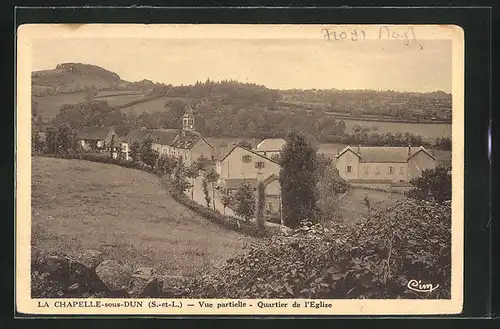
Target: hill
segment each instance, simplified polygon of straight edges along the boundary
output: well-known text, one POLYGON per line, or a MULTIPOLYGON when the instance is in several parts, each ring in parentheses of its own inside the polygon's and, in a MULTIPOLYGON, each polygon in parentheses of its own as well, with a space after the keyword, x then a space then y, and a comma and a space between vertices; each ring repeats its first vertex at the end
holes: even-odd
POLYGON ((97 90, 106 89, 114 89, 119 87, 120 83, 123 83, 118 74, 107 70, 101 67, 94 65, 78 63, 63 63, 57 65, 55 69, 38 71, 32 72, 32 85, 34 94, 40 96, 47 94, 75 92, 82 91, 86 88, 96 88, 97 90))
POLYGON ((231 231, 224 230, 174 201, 164 189, 156 176, 141 171, 84 161, 34 157, 32 161, 32 244, 44 250, 63 250, 69 255, 76 255, 87 249, 100 250, 105 257, 132 269, 142 266, 152 266, 170 275, 191 276, 209 266, 214 265, 240 252, 245 242, 254 241, 250 238, 231 231))

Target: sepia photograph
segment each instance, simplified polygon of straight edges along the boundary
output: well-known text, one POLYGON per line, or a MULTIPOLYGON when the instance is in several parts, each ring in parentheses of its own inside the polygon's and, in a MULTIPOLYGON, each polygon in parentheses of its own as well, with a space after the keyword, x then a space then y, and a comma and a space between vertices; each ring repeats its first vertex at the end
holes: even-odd
POLYGON ((147 314, 450 314, 462 311, 463 261, 463 84, 463 31, 457 26, 419 25, 238 25, 43 24, 21 26, 18 31, 17 70, 17 259, 16 290, 18 307, 32 314, 117 314, 121 312, 147 314))

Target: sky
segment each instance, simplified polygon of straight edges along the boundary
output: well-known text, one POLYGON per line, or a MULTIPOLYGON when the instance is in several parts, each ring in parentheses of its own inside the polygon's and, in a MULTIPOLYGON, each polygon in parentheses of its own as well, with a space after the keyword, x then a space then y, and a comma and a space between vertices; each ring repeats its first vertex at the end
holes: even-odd
POLYGON ((448 40, 419 40, 418 44, 405 45, 402 40, 366 40, 362 42, 328 41, 321 38, 313 39, 289 38, 285 39, 191 38, 170 38, 111 37, 107 38, 45 38, 33 39, 31 46, 32 70, 51 69, 62 62, 77 62, 97 65, 119 74, 122 79, 129 81, 150 80, 174 85, 193 84, 197 81, 230 79, 260 84, 277 89, 363 89, 423 92, 441 90, 450 93, 452 88, 452 42, 448 40))

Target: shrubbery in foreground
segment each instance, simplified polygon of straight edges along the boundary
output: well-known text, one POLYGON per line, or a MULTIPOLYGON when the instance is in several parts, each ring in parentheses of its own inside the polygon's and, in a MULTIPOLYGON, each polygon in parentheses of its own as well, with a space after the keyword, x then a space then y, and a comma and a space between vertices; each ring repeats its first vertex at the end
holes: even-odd
POLYGON ((384 212, 375 212, 369 221, 362 222, 352 228, 338 224, 331 229, 322 228, 319 224, 299 227, 290 236, 274 236, 273 241, 253 248, 240 257, 229 260, 223 267, 200 278, 191 284, 189 298, 330 298, 343 299, 359 298, 382 299, 402 298, 406 299, 423 298, 450 298, 451 240, 451 203, 447 202, 440 204, 426 201, 409 199, 398 202, 384 212), (425 283, 439 284, 440 288, 431 293, 417 293, 407 289, 407 282, 412 279, 421 280, 425 283))

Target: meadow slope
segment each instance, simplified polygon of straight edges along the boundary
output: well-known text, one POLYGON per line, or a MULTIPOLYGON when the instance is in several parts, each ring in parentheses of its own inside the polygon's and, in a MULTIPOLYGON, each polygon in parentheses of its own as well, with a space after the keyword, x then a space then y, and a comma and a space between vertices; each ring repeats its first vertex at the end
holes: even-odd
POLYGON ((222 229, 175 202, 162 187, 156 176, 141 171, 84 161, 34 157, 32 161, 32 244, 46 250, 58 250, 73 255, 87 249, 95 249, 101 251, 105 258, 114 260, 132 269, 142 266, 152 266, 169 275, 192 276, 241 252, 247 242, 253 242, 252 238, 222 229))

